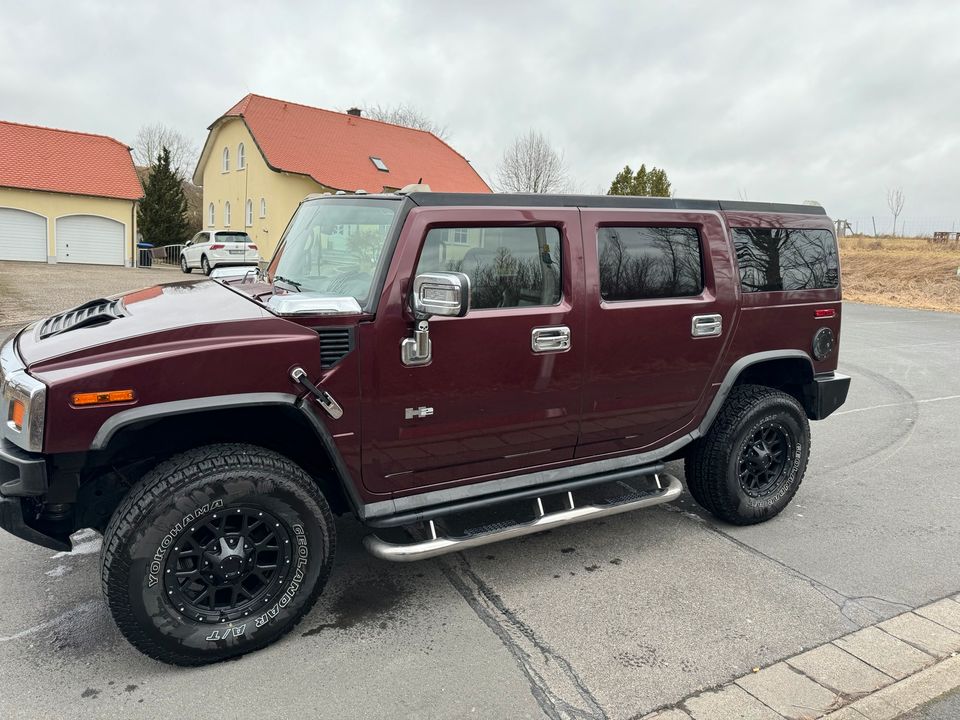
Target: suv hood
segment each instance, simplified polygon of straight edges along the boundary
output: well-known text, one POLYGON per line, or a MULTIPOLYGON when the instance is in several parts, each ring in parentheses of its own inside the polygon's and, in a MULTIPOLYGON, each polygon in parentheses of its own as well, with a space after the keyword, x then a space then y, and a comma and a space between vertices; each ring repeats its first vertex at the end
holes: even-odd
POLYGON ((18 337, 18 351, 28 368, 53 360, 77 359, 141 344, 140 337, 162 333, 170 340, 187 340, 210 334, 209 330, 197 333, 196 326, 220 324, 246 320, 278 319, 251 299, 210 280, 169 283, 90 302, 33 324, 24 329, 18 337))

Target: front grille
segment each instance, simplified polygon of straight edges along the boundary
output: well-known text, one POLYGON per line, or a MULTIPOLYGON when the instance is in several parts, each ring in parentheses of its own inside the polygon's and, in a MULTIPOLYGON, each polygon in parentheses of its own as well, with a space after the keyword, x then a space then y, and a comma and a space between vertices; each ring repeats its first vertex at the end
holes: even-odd
POLYGON ((320 337, 321 369, 328 369, 332 367, 350 352, 354 345, 352 328, 314 328, 320 337))
POLYGON ((43 339, 79 328, 103 324, 119 318, 125 315, 121 300, 98 299, 90 301, 77 307, 46 319, 41 325, 39 337, 43 339))

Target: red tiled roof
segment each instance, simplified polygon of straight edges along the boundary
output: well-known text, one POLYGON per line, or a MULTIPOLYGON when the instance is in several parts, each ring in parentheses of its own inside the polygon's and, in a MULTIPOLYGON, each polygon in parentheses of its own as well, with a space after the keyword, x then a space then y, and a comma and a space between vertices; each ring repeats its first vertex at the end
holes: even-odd
POLYGON ((111 138, 104 136, 0 121, 0 186, 54 192, 136 200, 144 195, 127 146, 111 138))
POLYGON ((308 175, 321 184, 330 188, 351 191, 360 189, 379 193, 384 187, 397 188, 421 180, 435 191, 490 192, 489 187, 463 156, 431 133, 374 120, 250 94, 225 113, 224 117, 242 117, 269 165, 277 170, 308 175), (389 170, 379 171, 370 159, 371 155, 380 158, 389 170))

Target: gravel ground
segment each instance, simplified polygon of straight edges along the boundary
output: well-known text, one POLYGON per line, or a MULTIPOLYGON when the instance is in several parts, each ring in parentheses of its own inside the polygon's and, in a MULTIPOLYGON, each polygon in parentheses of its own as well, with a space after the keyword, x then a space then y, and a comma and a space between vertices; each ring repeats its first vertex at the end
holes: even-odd
POLYGON ((182 279, 179 269, 136 269, 96 265, 31 263, 25 262, 0 261, 0 328, 25 323, 83 303, 88 300, 182 279))

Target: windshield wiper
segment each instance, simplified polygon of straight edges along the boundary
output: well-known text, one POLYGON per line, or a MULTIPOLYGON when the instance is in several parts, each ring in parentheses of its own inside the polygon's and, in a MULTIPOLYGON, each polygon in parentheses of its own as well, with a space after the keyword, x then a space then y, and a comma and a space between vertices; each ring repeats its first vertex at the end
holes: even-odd
POLYGON ((280 282, 285 284, 293 288, 297 292, 301 292, 302 283, 292 280, 283 277, 275 274, 273 280, 274 284, 280 282))

